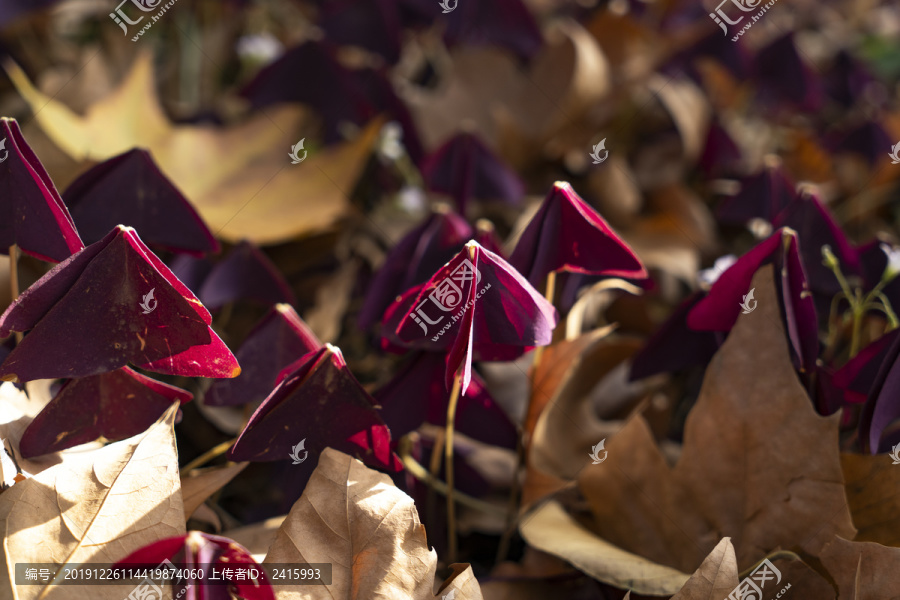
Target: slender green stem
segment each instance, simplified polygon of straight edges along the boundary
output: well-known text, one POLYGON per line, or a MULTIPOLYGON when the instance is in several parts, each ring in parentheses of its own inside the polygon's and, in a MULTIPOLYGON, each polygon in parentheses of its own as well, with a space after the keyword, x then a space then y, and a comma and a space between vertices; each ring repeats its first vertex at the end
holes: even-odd
POLYGON ((852 304, 852 317, 853 317, 850 352, 849 359, 855 357, 860 348, 860 336, 863 317, 865 313, 865 306, 862 301, 861 294, 858 289, 852 304))

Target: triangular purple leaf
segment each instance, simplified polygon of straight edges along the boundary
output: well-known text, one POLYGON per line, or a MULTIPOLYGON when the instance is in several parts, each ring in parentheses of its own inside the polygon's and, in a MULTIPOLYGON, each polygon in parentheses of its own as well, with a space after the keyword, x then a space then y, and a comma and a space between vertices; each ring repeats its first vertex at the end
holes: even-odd
POLYGON ((236 378, 215 381, 204 397, 204 404, 216 406, 238 405, 260 401, 267 397, 275 386, 276 378, 281 370, 301 357, 319 349, 323 345, 290 305, 278 304, 266 314, 247 336, 235 355, 242 369, 241 374, 236 378))
POLYGON ((186 403, 193 395, 185 390, 154 380, 126 367, 112 372, 67 381, 28 426, 20 440, 20 451, 23 457, 28 458, 59 451, 104 437, 108 441, 117 441, 140 434, 152 425, 175 401, 186 403))
POLYGON ((0 144, 0 152, 5 158, 0 164, 0 253, 7 254, 9 247, 15 244, 24 252, 42 260, 59 263, 84 247, 69 213, 47 172, 25 140, 15 119, 1 118, 0 123, 0 135, 4 136, 0 144))
POLYGON ((211 309, 215 310, 229 303, 241 300, 253 301, 265 305, 272 305, 280 303, 296 304, 296 298, 288 284, 275 266, 262 251, 247 241, 243 241, 230 251, 226 258, 216 264, 205 279, 198 295, 205 305, 211 309))
POLYGON ((27 381, 36 379, 85 377, 118 369, 130 363, 149 370, 174 375, 209 377, 233 377, 241 372, 235 358, 210 327, 211 317, 201 303, 141 241, 133 229, 117 226, 102 240, 89 246, 58 265, 24 292, 0 317, 0 336, 8 336, 11 331, 31 331, 0 366, 0 379, 27 381))
POLYGON ((543 285, 543 280, 550 272, 563 270, 572 272, 630 278, 645 278, 647 273, 640 260, 599 214, 591 207, 565 182, 556 182, 547 197, 522 234, 509 260, 510 264, 526 277, 533 286, 543 285))
POLYGON ((145 243, 177 252, 184 252, 198 256, 219 251, 219 244, 200 216, 178 189, 159 169, 146 150, 134 149, 101 163, 84 173, 65 190, 64 197, 86 243, 91 244, 103 238, 111 228, 121 224, 137 228, 145 243))
POLYGON ((255 412, 229 452, 229 459, 236 461, 268 461, 289 459, 295 446, 302 442, 304 451, 316 459, 327 446, 355 456, 370 466, 393 471, 401 469, 399 460, 390 449, 391 434, 378 414, 374 400, 362 387, 346 366, 339 349, 327 345, 301 359, 293 372, 282 380, 255 412))

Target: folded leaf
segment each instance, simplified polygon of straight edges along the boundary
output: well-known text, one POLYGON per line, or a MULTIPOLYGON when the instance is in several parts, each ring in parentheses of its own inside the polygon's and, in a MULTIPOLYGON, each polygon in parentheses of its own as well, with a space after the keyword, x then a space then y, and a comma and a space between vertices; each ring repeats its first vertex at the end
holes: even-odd
POLYGON ((219 245, 212 233, 185 197, 161 171, 147 150, 135 149, 103 162, 84 173, 65 190, 64 197, 86 243, 91 244, 103 238, 109 230, 119 224, 130 226, 139 230, 145 243, 177 252, 184 252, 198 256, 219 251, 219 245))
POLYGON ((295 447, 302 442, 301 451, 309 453, 312 458, 318 457, 328 446, 354 453, 370 465, 395 471, 400 469, 400 461, 390 450, 390 432, 377 413, 374 401, 349 371, 338 348, 327 345, 319 350, 310 353, 292 366, 292 370, 278 385, 254 413, 229 453, 229 459, 236 461, 263 461, 288 460, 296 452, 295 447))
POLYGON ((110 441, 117 441, 140 434, 155 422, 176 401, 182 404, 192 399, 192 394, 184 390, 152 379, 125 367, 111 372, 70 380, 63 385, 53 399, 33 420, 23 434, 20 444, 22 457, 28 458, 59 451, 103 437, 110 441))
POLYGON ((84 247, 69 213, 47 172, 25 140, 15 119, 1 118, 0 123, 0 135, 4 136, 0 149, 4 149, 4 159, 0 166, 0 253, 7 253, 10 246, 16 244, 25 252, 40 259, 55 262, 62 261, 84 247))
POLYGON ((320 348, 322 344, 289 304, 278 304, 266 314, 247 336, 236 354, 236 358, 241 366, 241 373, 237 378, 215 381, 204 396, 204 403, 213 406, 229 406, 257 402, 266 398, 275 386, 276 378, 283 369, 303 356, 320 348))
POLYGON ((296 304, 296 298, 281 273, 261 250, 245 240, 233 248, 226 258, 216 264, 205 278, 198 295, 203 303, 211 309, 217 309, 231 302, 239 300, 247 300, 266 305, 273 305, 279 303, 296 304))
POLYGON ((89 246, 58 265, 24 292, 0 317, 0 336, 8 336, 11 331, 31 331, 0 366, 0 378, 9 381, 29 381, 35 379, 85 377, 115 370, 130 363, 152 371, 175 375, 207 377, 236 377, 241 371, 233 355, 210 327, 211 316, 197 299, 143 243, 133 229, 120 226, 112 230, 104 239, 89 246))

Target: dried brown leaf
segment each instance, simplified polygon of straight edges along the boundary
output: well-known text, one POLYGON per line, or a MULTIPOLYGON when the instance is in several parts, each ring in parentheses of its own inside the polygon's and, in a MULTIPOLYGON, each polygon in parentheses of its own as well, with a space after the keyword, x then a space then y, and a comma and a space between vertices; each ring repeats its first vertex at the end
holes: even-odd
POLYGON ((193 471, 181 479, 181 486, 185 517, 190 518, 198 507, 208 498, 223 487, 245 468, 250 463, 240 462, 193 471))
POLYGON ((868 541, 890 546, 900 546, 900 495, 896 494, 900 486, 900 469, 895 468, 890 457, 886 454, 874 455, 841 454, 841 463, 845 481, 845 488, 853 522, 859 531, 854 541, 868 541))
POLYGON ((724 600, 738 584, 738 575, 737 564, 734 549, 729 538, 725 537, 720 541, 682 588, 671 600, 724 600))
POLYGON ((838 587, 840 600, 900 600, 900 588, 897 575, 900 571, 900 548, 888 547, 872 542, 851 542, 836 536, 822 549, 819 557, 838 587))
POLYGON ((185 534, 185 527, 173 426, 178 407, 176 402, 157 422, 142 434, 81 455, 63 464, 52 466, 0 494, 0 535, 4 540, 0 552, 7 575, 0 589, 0 596, 26 600, 40 597, 50 600, 88 593, 93 598, 122 600, 134 586, 105 585, 77 588, 48 585, 13 586, 15 562, 50 562, 58 564, 113 563, 138 548, 163 538, 185 534))
MULTIPOLYGON (((364 466, 361 462, 333 449, 326 449, 301 496, 282 525, 264 563, 332 563, 332 584, 327 586, 286 585, 279 588, 279 598, 291 599, 407 598, 413 600, 433 600, 437 554, 428 548, 424 528, 421 524, 412 499, 394 486, 387 476, 364 466)), ((457 564, 450 579, 443 583, 437 597, 456 590, 455 600, 481 600, 482 596, 470 566, 457 564)))

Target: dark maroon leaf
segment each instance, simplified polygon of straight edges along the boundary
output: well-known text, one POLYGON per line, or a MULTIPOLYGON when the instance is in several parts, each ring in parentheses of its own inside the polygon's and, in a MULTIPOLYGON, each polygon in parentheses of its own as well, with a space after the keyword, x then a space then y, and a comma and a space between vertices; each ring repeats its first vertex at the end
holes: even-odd
POLYGON ((59 3, 60 0, 0 0, 0 27, 5 27, 17 19, 22 18, 29 13, 44 10, 53 5, 59 3))
POLYGON ((204 404, 218 406, 237 405, 261 401, 272 391, 279 373, 285 367, 303 356, 320 348, 322 344, 289 304, 278 304, 266 314, 247 336, 235 355, 242 369, 241 374, 236 378, 215 381, 204 397, 204 404))
POLYGON ((172 592, 176 598, 184 597, 185 591, 192 591, 194 600, 231 600, 234 596, 230 593, 231 589, 237 596, 246 600, 275 600, 275 593, 262 566, 255 561, 248 550, 230 538, 194 531, 185 535, 168 538, 149 544, 133 552, 113 565, 116 569, 125 569, 138 564, 141 568, 156 569, 196 570, 203 573, 203 577, 172 581, 172 592), (216 578, 223 578, 224 568, 229 568, 232 574, 240 570, 243 576, 231 576, 232 585, 212 582, 214 569, 216 578))
POLYGON ((374 399, 366 392, 348 369, 339 349, 327 345, 307 355, 295 364, 295 369, 281 381, 255 412, 229 453, 229 459, 236 461, 269 461, 289 459, 296 446, 303 442, 302 448, 315 460, 327 446, 357 457, 372 467, 395 471, 401 468, 399 460, 390 450, 391 433, 378 414, 374 399))
POLYGON ((296 304, 296 298, 282 275, 263 252, 247 241, 243 241, 230 251, 226 258, 215 265, 205 279, 198 295, 205 305, 214 310, 232 302, 243 300, 269 305, 281 303, 296 304))
POLYGON ((192 394, 184 390, 149 378, 126 367, 118 370, 66 382, 51 401, 41 411, 28 426, 21 439, 20 450, 23 457, 28 458, 59 451, 102 438, 111 441, 122 440, 145 431, 176 401, 183 403, 191 400, 192 394))
POLYGON ((84 173, 65 190, 64 197, 83 238, 88 245, 102 239, 110 229, 120 224, 137 228, 145 243, 177 252, 184 252, 199 256, 205 253, 218 252, 220 247, 212 233, 185 197, 159 169, 146 150, 134 149, 101 163, 84 173))
POLYGON ((460 0, 450 0, 449 5, 457 8, 446 14, 441 14, 438 19, 447 23, 443 38, 448 46, 463 45, 495 45, 505 47, 524 60, 529 60, 535 56, 543 44, 541 33, 526 4, 519 0, 494 0, 490 2, 467 2, 460 0))
POLYGON ((0 367, 2 380, 23 381, 38 379, 85 377, 115 370, 131 363, 148 370, 174 375, 209 377, 235 377, 241 372, 233 355, 210 327, 211 317, 200 302, 142 242, 134 230, 126 227, 116 227, 102 240, 89 246, 58 265, 24 292, 0 317, 0 336, 5 337, 12 331, 30 331, 0 367))
POLYGON ((757 53, 754 72, 764 101, 791 105, 796 111, 815 112, 820 108, 823 100, 823 87, 818 77, 804 61, 795 44, 793 32, 789 32, 775 40, 757 53))
POLYGON ((7 254, 10 246, 16 244, 24 252, 42 260, 60 262, 84 247, 69 213, 49 175, 25 140, 15 119, 1 118, 0 123, 0 155, 4 159, 0 166, 0 253, 7 254))
POLYGON ((834 373, 833 384, 844 391, 843 398, 846 404, 861 404, 865 401, 871 390, 879 371, 887 356, 889 350, 900 333, 900 329, 895 329, 878 338, 863 349, 834 373))
POLYGON ((195 257, 185 254, 180 254, 174 256, 169 265, 170 271, 196 295, 198 296, 204 282, 215 265, 212 261, 204 257, 200 258, 195 257))
POLYGON ((771 223, 776 217, 796 196, 795 186, 782 169, 781 162, 777 157, 771 155, 766 157, 764 169, 758 173, 739 180, 739 193, 722 201, 717 210, 717 218, 724 223, 744 224, 755 218, 761 218, 771 223))
POLYGON ((358 317, 359 327, 367 329, 380 320, 386 308, 403 292, 416 285, 427 281, 430 276, 461 250, 466 241, 472 237, 472 229, 462 217, 446 210, 435 211, 399 241, 387 255, 383 265, 368 288, 363 306, 358 317))
POLYGON ((887 451, 890 447, 883 438, 884 431, 900 416, 900 336, 897 336, 889 348, 881 365, 863 409, 860 420, 859 429, 859 435, 860 443, 863 449, 874 454, 887 451))
MULTIPOLYGON (((826 92, 844 108, 850 108, 858 98, 862 98, 867 86, 876 80, 865 65, 845 50, 841 48, 834 57, 831 67, 826 74, 824 84, 826 92)), ((872 102, 873 98, 869 96, 865 96, 867 102, 872 102)))
POLYGON ((782 313, 796 365, 800 370, 812 374, 818 355, 818 337, 816 312, 801 263, 796 232, 787 228, 782 228, 743 255, 719 276, 707 294, 688 312, 687 326, 696 331, 729 331, 743 311, 742 304, 751 308, 755 307, 754 301, 748 297, 752 278, 761 265, 770 263, 775 266, 776 282, 782 313))
POLYGON ((828 245, 839 259, 843 273, 847 276, 858 273, 860 267, 857 252, 829 212, 823 205, 816 194, 804 188, 774 220, 774 227, 789 227, 797 232, 800 243, 800 253, 809 284, 813 291, 827 295, 829 303, 832 296, 840 291, 840 286, 834 274, 822 261, 822 247, 828 245))
POLYGON ((591 207, 565 182, 556 182, 547 197, 522 234, 510 258, 510 264, 526 277, 533 286, 540 286, 550 272, 561 271, 632 278, 643 278, 647 276, 646 270, 638 258, 595 210, 591 207))
POLYGON ((320 3, 319 25, 331 41, 344 45, 352 45, 362 47, 380 55, 393 64, 400 58, 402 35, 399 10, 395 1, 391 0, 327 0, 320 3))
POLYGON ((698 162, 701 169, 709 176, 716 176, 735 172, 738 168, 742 159, 742 155, 737 145, 717 119, 712 122, 708 131, 704 147, 698 162))
POLYGON ((749 74, 751 65, 751 58, 741 38, 735 43, 727 36, 723 36, 719 29, 717 29, 688 48, 680 52, 672 59, 671 66, 678 70, 684 69, 695 81, 702 82, 702 77, 696 68, 699 61, 713 59, 726 68, 728 72, 738 80, 746 80, 749 74))
POLYGON ((524 191, 524 186, 516 173, 478 139, 474 133, 462 132, 448 140, 434 152, 425 158, 422 164, 422 174, 428 189, 451 196, 455 201, 460 214, 465 215, 469 200, 500 200, 514 205, 521 201, 524 191))
POLYGON ((854 154, 862 158, 872 167, 886 159, 893 145, 893 141, 882 125, 874 121, 866 121, 850 130, 838 132, 828 137, 826 141, 827 146, 834 154, 843 153, 854 154))
MULTIPOLYGON (((450 393, 444 384, 445 360, 443 353, 418 352, 405 364, 389 382, 372 394, 382 408, 381 415, 391 431, 393 437, 398 438, 416 429, 426 422, 440 426, 445 425, 450 393)), ((517 433, 515 425, 490 395, 478 374, 474 372, 472 382, 467 392, 459 398, 455 424, 456 430, 472 438, 492 445, 510 448, 516 448, 517 433)))
POLYGON ((721 333, 712 331, 696 331, 687 326, 686 316, 703 297, 702 292, 697 292, 685 300, 658 329, 634 358, 630 375, 631 380, 646 378, 659 373, 673 372, 708 363, 724 340, 721 333))
POLYGON ((462 251, 419 288, 411 304, 407 305, 409 295, 398 301, 405 309, 395 311, 393 316, 400 315, 400 320, 386 319, 386 326, 395 326, 396 339, 410 346, 428 350, 430 340, 432 351, 448 351, 445 381, 449 389, 457 373, 461 378, 461 390, 464 394, 471 380, 471 365, 473 358, 488 360, 508 360, 528 348, 549 343, 558 319, 557 311, 505 260, 481 247, 477 242, 470 241, 462 251))

